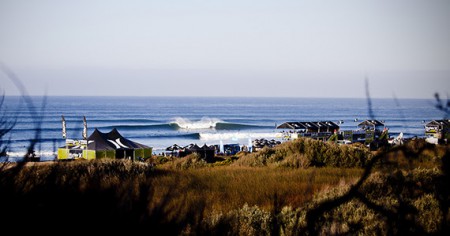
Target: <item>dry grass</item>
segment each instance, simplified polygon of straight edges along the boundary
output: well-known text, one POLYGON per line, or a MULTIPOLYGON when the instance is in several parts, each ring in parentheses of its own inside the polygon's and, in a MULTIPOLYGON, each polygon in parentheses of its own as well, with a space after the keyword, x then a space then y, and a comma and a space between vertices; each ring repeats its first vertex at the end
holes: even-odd
POLYGON ((319 141, 307 138, 300 138, 289 142, 286 142, 274 148, 270 148, 266 147, 259 151, 247 155, 243 154, 233 165, 240 166, 250 166, 254 167, 269 166, 278 166, 298 168, 306 168, 310 166, 320 167, 325 166, 332 167, 359 168, 364 167, 366 163, 372 156, 371 152, 363 145, 358 144, 339 146, 338 144, 319 141))
MULTIPOLYGON (((292 235, 304 233, 307 226, 305 218, 308 212, 325 201, 337 198, 346 192, 362 174, 364 168, 315 167, 302 161, 320 160, 333 166, 348 163, 363 163, 356 161, 361 153, 367 152, 359 147, 344 148, 331 146, 333 152, 325 152, 326 145, 299 141, 285 144, 277 149, 266 149, 259 153, 249 154, 240 153, 237 158, 229 158, 217 163, 205 163, 194 155, 183 159, 151 160, 156 166, 149 163, 109 160, 65 162, 50 164, 0 165, 0 202, 4 203, 1 208, 0 220, 4 225, 17 226, 18 234, 27 228, 19 227, 24 224, 20 219, 26 219, 28 226, 38 227, 50 223, 65 225, 82 220, 83 224, 74 223, 73 231, 82 231, 89 227, 103 231, 109 231, 126 230, 130 233, 151 232, 156 228, 168 234, 226 234, 249 235, 279 234, 292 235), (320 155, 343 155, 354 151, 348 162, 336 161, 320 155), (318 150, 318 154, 313 154, 311 150, 318 150)), ((401 202, 408 207, 405 217, 416 225, 414 229, 420 229, 428 233, 440 232, 449 220, 445 208, 448 201, 441 197, 448 193, 448 188, 443 188, 449 176, 440 170, 443 157, 450 155, 448 147, 428 147, 424 144, 419 143, 378 153, 384 155, 375 171, 359 190, 370 201, 381 206, 388 212, 403 213, 401 202), (431 222, 428 217, 438 217, 431 222)), ((347 202, 321 216, 318 231, 324 234, 337 234, 355 232, 364 234, 383 233, 396 233, 390 229, 402 229, 402 224, 391 224, 396 221, 355 199, 347 202)))
POLYGON ((0 173, 1 177, 0 200, 11 204, 3 207, 1 220, 12 224, 11 219, 24 215, 34 218, 41 223, 40 219, 50 220, 54 222, 74 220, 74 216, 82 215, 87 222, 122 223, 150 226, 157 225, 165 230, 177 232, 188 224, 199 225, 204 215, 213 212, 228 212, 241 208, 244 204, 255 205, 269 212, 280 206, 301 207, 312 199, 313 194, 343 182, 353 182, 361 173, 361 169, 314 168, 306 169, 231 167, 209 167, 180 170, 155 169, 146 163, 135 163, 124 161, 101 160, 61 163, 50 165, 36 165, 3 169, 0 173), (35 208, 42 208, 46 211, 38 215, 35 208), (89 211, 88 215, 82 214, 89 211))
POLYGON ((167 186, 171 186, 177 184, 178 188, 182 188, 183 196, 189 199, 205 200, 207 210, 213 210, 228 211, 243 206, 246 202, 250 205, 257 205, 267 210, 271 210, 273 206, 275 199, 282 205, 289 205, 295 207, 300 207, 312 199, 312 194, 330 186, 334 186, 341 182, 352 182, 359 177, 362 171, 361 169, 314 168, 308 169, 262 168, 238 167, 221 167, 194 169, 173 172, 169 175, 155 179, 155 186, 165 192, 169 190, 167 186))

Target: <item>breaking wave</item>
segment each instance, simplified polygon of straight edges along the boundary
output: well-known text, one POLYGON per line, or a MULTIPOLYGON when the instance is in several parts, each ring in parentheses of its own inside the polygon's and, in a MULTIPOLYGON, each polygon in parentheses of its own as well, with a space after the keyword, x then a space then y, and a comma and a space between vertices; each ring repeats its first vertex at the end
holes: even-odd
MULTIPOLYGON (((6 153, 8 157, 15 157, 15 158, 19 157, 23 157, 25 156, 27 152, 23 151, 24 152, 8 152, 6 153)), ((36 151, 35 154, 39 156, 55 156, 56 154, 56 152, 50 151, 36 151)))
POLYGON ((237 130, 248 129, 267 128, 271 128, 267 126, 261 126, 244 124, 232 123, 226 122, 220 119, 216 118, 203 117, 203 118, 197 121, 192 121, 186 118, 178 117, 169 124, 176 126, 180 129, 196 130, 197 129, 204 129, 227 130, 237 130))
POLYGON ((278 136, 277 133, 256 133, 236 132, 232 132, 230 133, 200 133, 199 135, 201 140, 207 141, 212 140, 230 140, 249 139, 247 138, 253 139, 260 138, 264 138, 268 139, 268 138, 272 139, 279 138, 279 134, 278 136))
POLYGON ((186 118, 178 117, 177 116, 170 124, 176 125, 181 129, 212 129, 216 127, 216 125, 220 122, 224 122, 221 120, 216 118, 212 118, 204 117, 201 120, 197 121, 192 121, 186 118))
MULTIPOLYGON (((180 138, 191 139, 200 139, 200 134, 198 133, 188 133, 184 134, 158 134, 144 137, 147 138, 153 139, 157 138, 161 138, 176 139, 180 138)), ((137 136, 135 137, 131 136, 130 138, 142 138, 141 136, 137 136)))
MULTIPOLYGON (((95 126, 97 125, 88 126, 89 131, 96 128, 106 132, 116 127, 120 131, 166 131, 189 130, 235 130, 264 129, 273 128, 270 126, 252 125, 248 124, 230 123, 217 118, 211 118, 205 117, 196 121, 192 121, 186 118, 179 117, 168 123, 146 124, 133 124, 101 125, 95 126)), ((34 127, 25 127, 15 128, 11 131, 15 133, 42 132, 61 132, 61 126, 53 126, 49 127, 41 127, 39 130, 34 127)), ((66 132, 82 132, 82 127, 67 127, 66 132)))

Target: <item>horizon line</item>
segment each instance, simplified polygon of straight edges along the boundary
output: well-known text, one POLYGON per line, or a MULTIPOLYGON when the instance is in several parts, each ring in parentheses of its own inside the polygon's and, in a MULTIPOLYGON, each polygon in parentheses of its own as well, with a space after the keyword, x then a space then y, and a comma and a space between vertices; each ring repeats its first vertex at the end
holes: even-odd
MULTIPOLYGON (((85 98, 91 97, 102 98, 100 97, 135 98, 260 98, 283 99, 367 99, 367 97, 313 97, 291 96, 213 96, 191 95, 37 95, 33 94, 27 96, 34 97, 70 97, 77 98, 87 97, 85 98)), ((434 95, 428 98, 420 97, 401 97, 403 98, 395 97, 370 97, 370 99, 400 99, 423 100, 433 100, 435 99, 434 95)), ((10 95, 2 94, 6 97, 21 97, 24 95, 10 95)))

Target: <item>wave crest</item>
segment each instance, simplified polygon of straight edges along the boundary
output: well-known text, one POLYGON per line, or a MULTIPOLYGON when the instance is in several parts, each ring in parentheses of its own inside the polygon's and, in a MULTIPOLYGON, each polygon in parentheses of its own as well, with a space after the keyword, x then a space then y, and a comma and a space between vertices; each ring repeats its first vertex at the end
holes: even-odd
POLYGON ((192 121, 186 118, 178 117, 177 117, 170 123, 176 125, 181 129, 214 129, 219 122, 223 122, 223 121, 217 118, 213 118, 205 117, 201 118, 201 120, 197 121, 192 121))
POLYGON ((278 133, 258 133, 236 132, 232 132, 230 133, 201 133, 199 134, 200 138, 200 140, 210 141, 225 140, 234 140, 245 139, 252 138, 250 139, 263 138, 279 138, 277 134, 278 133))

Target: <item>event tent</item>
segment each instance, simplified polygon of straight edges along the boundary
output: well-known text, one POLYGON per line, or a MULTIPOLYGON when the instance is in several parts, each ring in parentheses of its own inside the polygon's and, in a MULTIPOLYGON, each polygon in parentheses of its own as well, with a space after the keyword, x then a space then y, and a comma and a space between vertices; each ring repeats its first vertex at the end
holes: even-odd
POLYGON ((152 147, 147 146, 130 140, 123 137, 115 128, 106 134, 96 129, 86 140, 71 142, 66 142, 66 146, 58 148, 58 160, 82 158, 87 159, 99 159, 103 158, 124 159, 124 158, 134 160, 145 159, 151 157, 152 151, 152 147))

